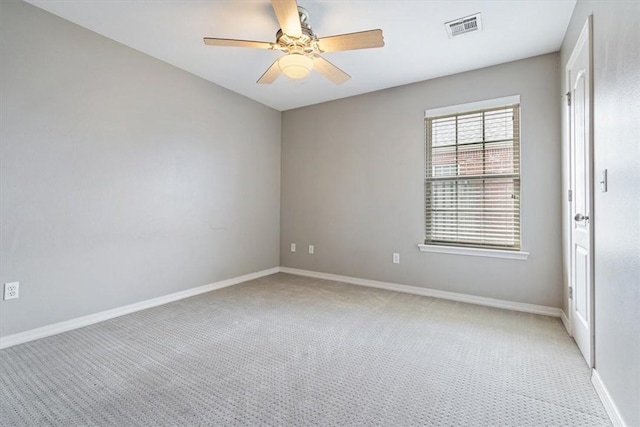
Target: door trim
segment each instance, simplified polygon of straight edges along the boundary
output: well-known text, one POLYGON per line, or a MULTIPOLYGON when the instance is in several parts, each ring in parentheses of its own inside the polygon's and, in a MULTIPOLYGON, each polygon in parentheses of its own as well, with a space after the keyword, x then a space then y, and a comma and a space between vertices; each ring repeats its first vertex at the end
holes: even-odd
MULTIPOLYGON (((573 87, 569 70, 579 53, 582 46, 587 43, 589 75, 588 81, 589 99, 589 149, 591 155, 589 161, 589 174, 593 179, 594 175, 593 159, 594 155, 594 114, 593 107, 594 103, 593 48, 593 15, 589 15, 575 44, 565 67, 565 83, 568 93, 571 93, 573 87)), ((589 188, 590 195, 589 200, 589 222, 590 270, 588 287, 590 299, 589 309, 590 313, 589 327, 590 355, 589 368, 595 369, 595 288, 594 275, 595 255, 594 237, 595 223, 594 198, 594 183, 592 178, 589 188)), ((573 192, 571 177, 573 173, 572 166, 573 151, 571 141, 572 120, 570 107, 568 107, 567 122, 567 140, 569 157, 565 166, 569 172, 566 176, 568 180, 567 188, 573 192)), ((572 277, 574 261, 572 248, 573 242, 571 226, 573 220, 571 201, 568 211, 569 217, 568 244, 564 251, 568 251, 569 266, 570 270, 568 276, 567 287, 572 286, 572 277)), ((568 299, 568 313, 566 313, 569 326, 573 323, 573 315, 574 299, 568 299)), ((568 333, 573 336, 573 327, 568 327, 568 333)))

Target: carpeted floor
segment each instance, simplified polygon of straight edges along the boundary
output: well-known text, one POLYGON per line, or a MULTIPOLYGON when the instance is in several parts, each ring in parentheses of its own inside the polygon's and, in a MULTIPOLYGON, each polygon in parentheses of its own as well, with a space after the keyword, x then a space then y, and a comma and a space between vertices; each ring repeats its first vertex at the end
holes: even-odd
POLYGON ((577 348, 557 319, 283 274, 278 274, 0 351, 0 425, 109 425, 120 426, 149 425, 331 425, 342 426, 371 425, 400 426, 542 425, 610 426, 603 408, 591 384, 589 371, 577 348))

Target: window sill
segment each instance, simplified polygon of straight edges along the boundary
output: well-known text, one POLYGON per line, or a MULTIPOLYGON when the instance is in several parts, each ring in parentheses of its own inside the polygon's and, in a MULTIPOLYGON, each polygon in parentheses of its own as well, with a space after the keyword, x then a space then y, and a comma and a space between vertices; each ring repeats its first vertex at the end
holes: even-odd
POLYGON ((432 245, 418 244, 418 247, 421 252, 429 252, 449 254, 471 256, 487 257, 520 260, 527 260, 530 252, 478 248, 465 247, 445 246, 432 245))

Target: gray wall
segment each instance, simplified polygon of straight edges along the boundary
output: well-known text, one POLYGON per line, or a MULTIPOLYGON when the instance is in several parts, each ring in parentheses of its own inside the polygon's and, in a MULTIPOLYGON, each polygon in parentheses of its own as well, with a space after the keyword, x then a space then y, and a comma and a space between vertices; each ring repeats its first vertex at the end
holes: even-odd
POLYGON ((1 259, 0 283, 15 281, 22 283, 20 299, 0 302, 0 332, 2 336, 280 265, 279 261, 280 113, 26 4, 2 1, 0 33, 2 66, 1 87, 1 259))
POLYGON ((398 283, 560 308, 562 282, 560 207, 561 194, 560 95, 559 54, 555 53, 332 102, 283 112, 282 124, 281 265, 291 267, 398 283), (506 96, 520 93, 522 109, 522 224, 524 249, 532 253, 527 261, 485 258, 419 252, 417 246, 424 238, 424 196, 423 191, 424 109, 506 96), (401 253, 401 264, 392 264, 392 252, 401 253), (291 242, 298 243, 298 251, 292 254, 288 248, 291 242), (308 255, 308 244, 315 244, 315 255, 308 255))
MULTIPOLYGON (((594 222, 595 290, 595 367, 628 426, 640 426, 640 105, 640 2, 603 2, 599 1, 589 2, 579 0, 570 23, 561 49, 562 81, 564 86, 564 69, 588 15, 593 14, 594 122, 595 218, 594 222), (601 193, 597 184, 599 172, 607 168, 609 185, 608 193, 601 193)), ((566 163, 568 142, 564 132, 563 152, 566 163)), ((568 311, 566 293, 563 306, 568 311)))

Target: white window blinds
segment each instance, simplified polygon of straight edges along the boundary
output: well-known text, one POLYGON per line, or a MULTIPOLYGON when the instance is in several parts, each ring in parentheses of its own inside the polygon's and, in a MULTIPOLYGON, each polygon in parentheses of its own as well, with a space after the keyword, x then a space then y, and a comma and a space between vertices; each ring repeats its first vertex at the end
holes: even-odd
POLYGON ((426 172, 425 183, 426 229, 425 244, 447 245, 520 250, 520 173, 519 104, 435 117, 426 117, 426 172))

